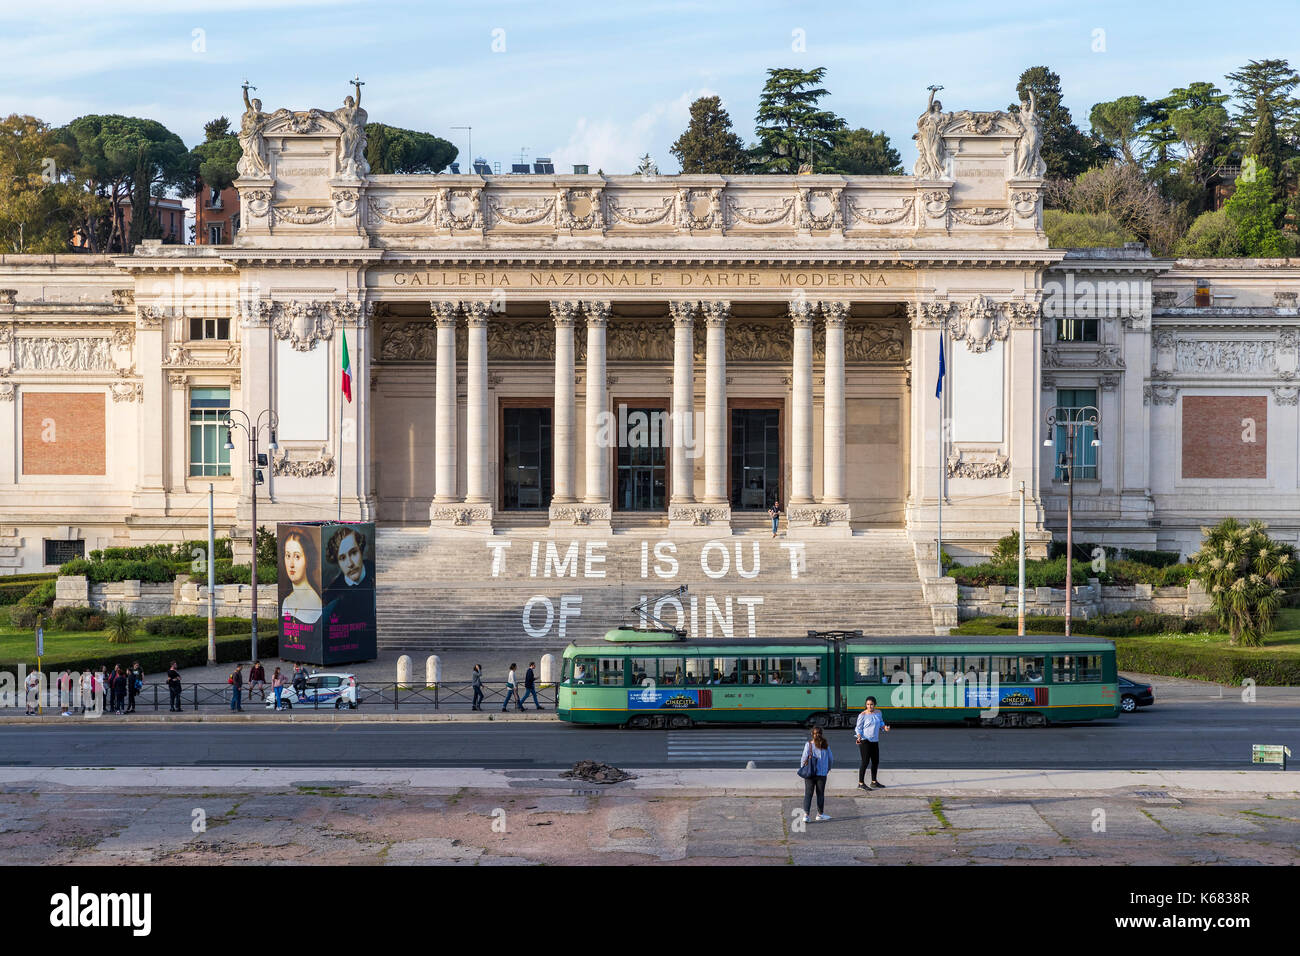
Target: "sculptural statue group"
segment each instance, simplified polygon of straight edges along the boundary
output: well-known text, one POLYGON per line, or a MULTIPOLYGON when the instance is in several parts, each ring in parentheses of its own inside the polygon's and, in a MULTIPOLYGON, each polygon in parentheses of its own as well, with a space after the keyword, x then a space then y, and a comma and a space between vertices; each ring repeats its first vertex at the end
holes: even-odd
MULTIPOLYGON (((1014 166, 1012 175, 1017 178, 1038 178, 1046 171, 1040 155, 1042 143, 1042 121, 1036 109, 1036 98, 1033 92, 1029 91, 1018 112, 1008 113, 1001 111, 979 115, 980 120, 990 128, 1006 123, 1019 131, 1013 156, 1014 166)), ((935 94, 940 87, 931 87, 927 108, 917 122, 917 132, 913 137, 917 144, 918 157, 914 170, 916 176, 923 179, 946 179, 944 133, 954 118, 954 114, 945 112, 935 94)))
MULTIPOLYGON (((364 154, 366 145, 365 126, 369 116, 361 106, 361 80, 354 78, 353 83, 356 96, 346 95, 343 106, 329 113, 317 110, 311 113, 332 117, 340 129, 337 158, 337 176, 346 179, 363 179, 370 171, 364 154)), ((249 97, 249 89, 256 89, 245 82, 242 89, 245 106, 238 137, 242 152, 237 168, 240 177, 267 179, 272 178, 266 143, 267 127, 273 119, 293 116, 290 111, 282 109, 270 115, 263 112, 261 99, 249 97)))

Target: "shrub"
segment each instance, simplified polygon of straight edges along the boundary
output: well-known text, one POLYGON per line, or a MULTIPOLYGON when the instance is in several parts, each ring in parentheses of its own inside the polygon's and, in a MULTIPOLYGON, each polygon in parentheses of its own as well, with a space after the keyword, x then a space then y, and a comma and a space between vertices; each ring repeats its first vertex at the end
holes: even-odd
POLYGON ((1176 641, 1126 643, 1122 638, 1116 641, 1118 669, 1127 671, 1213 681, 1239 686, 1247 678, 1262 686, 1296 686, 1300 681, 1300 659, 1293 656, 1267 657, 1257 653, 1224 653, 1222 649, 1188 647, 1176 641))
MULTIPOLYGON (((234 565, 227 561, 219 560, 214 568, 214 579, 216 584, 251 584, 251 565, 246 564, 234 565)), ((258 575, 259 583, 265 584, 274 583, 278 580, 278 568, 274 561, 264 562, 259 554, 258 575)), ((206 583, 206 576, 198 576, 198 583, 206 583)))
POLYGON ((21 604, 11 607, 9 614, 9 625, 16 628, 35 628, 38 615, 43 614, 43 609, 35 606, 21 604))
POLYGON ((56 595, 56 580, 50 579, 38 585, 17 603, 21 606, 39 609, 52 606, 56 595))
MULTIPOLYGON (((949 573, 960 585, 981 587, 998 586, 1017 587, 1019 579, 1018 572, 1018 563, 990 563, 952 568, 949 573)), ((1065 587, 1065 561, 1063 557, 1049 560, 1026 560, 1026 587, 1065 587)), ((1075 585, 1086 585, 1089 577, 1095 576, 1089 564, 1075 561, 1072 578, 1075 585)))
POLYGON ((1178 564, 1181 558, 1180 551, 1170 551, 1131 549, 1125 548, 1122 553, 1125 559, 1159 568, 1178 564))
POLYGON ((1109 561, 1106 568, 1110 583, 1121 585, 1146 584, 1154 587, 1177 586, 1186 586, 1194 575, 1194 570, 1190 565, 1181 564, 1159 567, 1130 560, 1109 561))
POLYGON ((1109 213, 1097 214, 1056 210, 1044 210, 1043 221, 1045 231, 1049 239, 1049 245, 1054 248, 1106 248, 1121 247, 1127 242, 1136 240, 1137 236, 1123 226, 1109 213))
POLYGON ((0 605, 9 605, 16 604, 38 586, 37 582, 26 581, 13 583, 0 579, 0 605))
MULTIPOLYGON (((181 636, 197 638, 207 636, 207 617, 198 615, 168 615, 149 618, 143 626, 147 634, 158 636, 181 636)), ((250 632, 250 619, 236 617, 218 617, 215 622, 217 636, 250 632)), ((259 633, 271 633, 278 634, 278 619, 259 619, 259 633)))
POLYGON ((1020 543, 1019 531, 1017 530, 999 539, 991 555, 991 562, 995 564, 1001 564, 1013 561, 1018 563, 1020 543))
MULTIPOLYGON (((1077 563, 1081 561, 1091 562, 1099 546, 1094 543, 1076 541, 1073 545, 1074 549, 1074 561, 1077 563)), ((1066 545, 1064 541, 1053 540, 1050 544, 1048 556, 1050 559, 1063 558, 1066 552, 1066 545)), ((1108 560, 1118 557, 1119 548, 1111 546, 1103 546, 1101 549, 1108 560)))
POLYGON ((103 615, 88 607, 63 607, 54 610, 47 615, 45 627, 53 631, 78 631, 103 629, 103 615), (98 617, 100 624, 99 628, 90 628, 90 621, 92 617, 98 617))
MULTIPOLYGON (((1119 614, 1103 615, 1088 619, 1074 618, 1071 623, 1072 633, 1112 638, 1160 633, 1182 634, 1199 633, 1215 630, 1215 623, 1211 617, 1204 615, 1186 618, 1177 615, 1148 612, 1126 612, 1119 614)), ((1027 633, 1042 634, 1063 634, 1064 621, 1061 616, 1031 615, 1026 617, 1025 627, 1027 633)), ((981 624, 990 624, 998 630, 1014 633, 1019 629, 1016 617, 977 618, 981 624)))
POLYGON ((1243 255, 1243 246, 1235 224, 1230 220, 1226 210, 1204 212, 1194 220, 1185 236, 1175 246, 1176 256, 1192 258, 1233 258, 1243 255))
POLYGON ((131 642, 139 620, 124 608, 119 608, 116 612, 109 616, 108 620, 109 642, 116 644, 123 644, 131 642))

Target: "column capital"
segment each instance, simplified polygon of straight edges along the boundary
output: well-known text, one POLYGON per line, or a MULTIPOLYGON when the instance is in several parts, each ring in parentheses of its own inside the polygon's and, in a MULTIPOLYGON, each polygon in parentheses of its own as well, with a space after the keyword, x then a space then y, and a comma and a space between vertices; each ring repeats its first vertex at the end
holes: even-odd
POLYGON ((467 317, 468 327, 486 327, 494 310, 490 301, 466 301, 461 303, 463 309, 467 317))
POLYGON ((579 306, 579 302, 567 300, 551 300, 550 305, 551 314, 557 328, 570 328, 574 326, 579 306))
POLYGON ((717 300, 713 301, 704 301, 699 304, 703 313, 706 324, 709 328, 724 328, 731 313, 731 302, 726 300, 717 300))
POLYGON ((588 327, 603 327, 607 325, 611 312, 611 303, 607 300, 596 301, 592 300, 583 300, 582 307, 585 314, 588 327))
POLYGON ((788 314, 795 328, 812 328, 814 321, 814 303, 802 298, 791 298, 788 307, 788 314))
POLYGON ((675 327, 685 327, 689 328, 693 326, 694 314, 699 305, 697 301, 672 301, 668 302, 670 315, 675 327))
POLYGON ((943 328, 948 319, 956 308, 955 304, 944 300, 929 299, 906 303, 907 313, 913 328, 943 328))
POLYGON ((454 301, 443 301, 435 300, 430 302, 431 312, 439 327, 454 327, 461 303, 454 301))
POLYGON ((819 305, 827 326, 831 327, 842 328, 850 314, 850 303, 841 301, 821 301, 819 305))

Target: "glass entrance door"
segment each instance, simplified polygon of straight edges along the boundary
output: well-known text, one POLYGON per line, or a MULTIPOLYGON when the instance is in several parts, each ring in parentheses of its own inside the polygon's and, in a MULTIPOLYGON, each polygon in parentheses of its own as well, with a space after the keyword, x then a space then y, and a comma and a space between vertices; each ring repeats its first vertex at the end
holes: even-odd
POLYGON ((731 506, 733 511, 766 511, 780 496, 781 459, 780 452, 780 408, 732 408, 731 413, 731 506))
POLYGON ((502 410, 503 432, 503 508, 509 510, 539 510, 549 508, 552 495, 552 409, 537 407, 507 407, 502 410))
POLYGON ((668 434, 664 407, 628 407, 625 412, 621 406, 619 412, 620 421, 626 421, 627 427, 620 426, 618 439, 615 507, 622 511, 665 511, 667 496, 667 448, 668 434))

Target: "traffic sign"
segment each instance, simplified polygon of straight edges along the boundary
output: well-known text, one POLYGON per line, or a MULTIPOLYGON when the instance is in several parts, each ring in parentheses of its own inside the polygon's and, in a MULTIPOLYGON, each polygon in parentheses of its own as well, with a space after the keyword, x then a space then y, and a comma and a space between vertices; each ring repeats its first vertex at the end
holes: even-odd
POLYGON ((1280 764, 1284 771, 1286 768, 1286 759, 1292 755, 1288 747, 1281 745, 1257 745, 1252 745, 1252 764, 1280 764))

